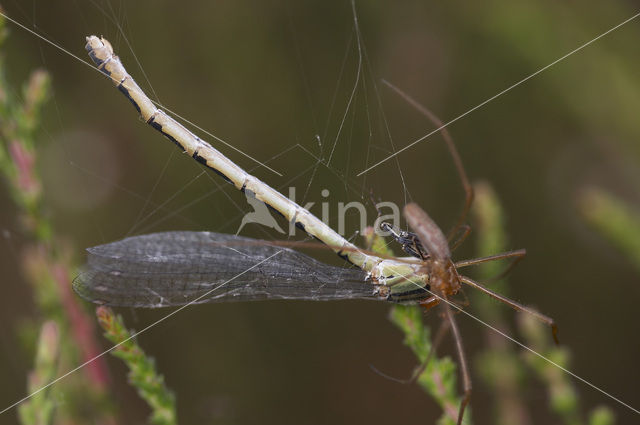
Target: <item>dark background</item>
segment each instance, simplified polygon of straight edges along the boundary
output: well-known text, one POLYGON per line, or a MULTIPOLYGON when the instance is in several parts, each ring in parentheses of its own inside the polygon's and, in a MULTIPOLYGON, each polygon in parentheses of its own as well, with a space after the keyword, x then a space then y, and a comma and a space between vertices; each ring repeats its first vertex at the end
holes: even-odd
MULTIPOLYGON (((363 57, 359 85, 351 108, 344 112, 358 72, 358 53, 351 7, 348 2, 221 1, 209 2, 2 2, 7 13, 85 61, 84 36, 94 34, 108 38, 130 72, 154 99, 145 72, 162 104, 281 172, 283 177, 257 167, 255 175, 285 192, 295 186, 298 203, 329 201, 334 220, 337 202, 367 202, 370 225, 376 216, 369 197, 402 204, 409 200, 418 202, 447 230, 462 207, 463 194, 441 139, 435 135, 357 179, 356 174, 394 151, 385 128, 384 114, 395 147, 402 147, 435 128, 379 82, 381 77, 394 83, 448 121, 633 15, 638 5, 629 1, 578 2, 491 0, 483 2, 357 2, 363 57), (298 147, 281 153, 297 144, 326 160, 336 139, 336 148, 328 168, 298 147), (332 193, 326 200, 319 193, 325 187, 332 193)), ((635 407, 640 406, 637 308, 640 286, 632 265, 584 224, 577 211, 577 196, 588 186, 603 188, 638 207, 640 147, 640 21, 633 21, 450 126, 471 179, 489 181, 505 205, 511 248, 527 248, 528 256, 510 276, 513 296, 556 318, 563 342, 572 352, 572 371, 635 407)), ((177 394, 181 423, 432 423, 441 409, 415 385, 398 385, 370 372, 370 362, 394 376, 406 376, 416 363, 412 353, 402 345, 402 334, 387 320, 388 305, 358 301, 329 303, 279 302, 195 306, 180 313, 138 338, 177 394)), ((132 107, 96 71, 12 24, 6 52, 11 81, 22 82, 31 68, 42 67, 51 72, 54 94, 46 109, 39 157, 50 213, 57 232, 74 246, 79 263, 85 247, 118 239, 128 234, 167 230, 210 230, 234 233, 248 207, 241 194, 215 176, 200 176, 202 169, 139 121, 132 107)), ((6 238, 0 247, 3 294, 1 298, 0 403, 6 406, 24 395, 26 375, 33 361, 21 351, 13 329, 23 317, 37 314, 16 262, 22 239, 6 189, 0 185, 0 226, 6 238)), ((126 423, 144 422, 147 408, 126 385, 123 366, 109 358, 118 389, 113 399, 122 406, 126 423)), ((604 404, 613 409, 621 424, 637 421, 637 415, 576 380, 584 406, 604 404)), ((459 321, 470 359, 483 345, 481 324, 460 316, 459 321)), ((476 423, 493 423, 479 379, 472 403, 476 423)), ((124 311, 129 326, 140 329, 169 311, 124 311)), ((256 163, 201 134, 242 167, 253 169, 256 163)), ((539 412, 547 403, 544 389, 533 387, 524 397, 539 412)), ((458 258, 473 256, 472 241, 455 254, 458 258)), ((249 226, 243 234, 266 238, 262 229, 249 226)), ((16 423, 14 411, 0 417, 0 423, 16 423)), ((316 257, 338 264, 332 257, 320 251, 316 257)), ((349 236, 356 230, 356 218, 348 223, 349 236)), ((437 316, 424 319, 435 325, 437 316)))

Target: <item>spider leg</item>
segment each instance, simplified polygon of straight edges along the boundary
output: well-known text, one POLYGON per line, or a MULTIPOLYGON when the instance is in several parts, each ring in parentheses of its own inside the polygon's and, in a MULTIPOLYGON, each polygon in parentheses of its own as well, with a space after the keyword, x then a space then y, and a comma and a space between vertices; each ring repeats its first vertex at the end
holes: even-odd
POLYGON ((529 307, 519 303, 495 292, 483 286, 471 279, 465 276, 460 276, 460 281, 469 285, 510 306, 517 311, 525 312, 533 316, 550 326, 555 343, 559 345, 558 335, 558 329, 555 321, 551 318, 529 307))
POLYGON ((462 233, 451 245, 450 249, 452 252, 456 250, 466 239, 471 232, 471 227, 467 224, 462 224, 459 228, 462 232, 462 233))
POLYGON ((457 421, 457 425, 461 425, 464 416, 464 412, 469 402, 472 391, 472 383, 464 350, 461 336, 449 304, 445 304, 445 309, 447 318, 453 333, 459 360, 460 369, 462 377, 464 394, 463 395, 460 406, 457 421))
POLYGON ((425 309, 425 311, 428 311, 439 304, 441 300, 440 298, 434 295, 431 296, 421 301, 420 301, 419 305, 425 309))

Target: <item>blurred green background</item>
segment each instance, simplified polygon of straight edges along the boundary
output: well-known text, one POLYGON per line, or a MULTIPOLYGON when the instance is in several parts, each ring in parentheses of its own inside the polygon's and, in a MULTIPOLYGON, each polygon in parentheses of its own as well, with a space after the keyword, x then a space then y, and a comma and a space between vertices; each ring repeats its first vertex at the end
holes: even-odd
MULTIPOLYGON (((418 201, 445 230, 453 224, 463 204, 463 193, 440 137, 434 136, 360 177, 355 174, 435 128, 380 82, 381 77, 395 84, 448 121, 635 14, 636 3, 627 1, 565 3, 552 1, 491 0, 484 2, 357 2, 362 58, 359 68, 357 40, 350 3, 273 1, 2 2, 7 14, 87 62, 83 37, 94 34, 108 38, 136 81, 162 104, 284 174, 281 178, 207 136, 216 148, 286 194, 294 186, 299 204, 329 202, 334 218, 338 202, 367 202, 370 225, 376 216, 370 199, 397 202, 418 201), (358 80, 351 107, 346 106, 358 80), (315 159, 331 160, 328 167, 315 159)), ((489 181, 506 207, 511 248, 527 248, 528 256, 511 275, 513 297, 557 319, 562 343, 572 350, 572 371, 635 407, 640 406, 638 317, 640 284, 635 266, 585 224, 578 211, 578 198, 589 186, 604 189, 637 208, 640 201, 640 20, 628 24, 450 126, 470 178, 489 181)), ((441 414, 438 406, 413 385, 398 385, 371 372, 369 363, 394 376, 407 376, 416 361, 387 317, 389 306, 382 303, 354 302, 323 303, 269 302, 197 306, 185 310, 138 338, 177 395, 180 423, 430 423, 441 414)), ((33 67, 44 67, 52 76, 53 96, 46 108, 38 155, 48 209, 58 235, 65 237, 81 262, 84 248, 139 233, 166 230, 209 230, 234 233, 248 207, 242 195, 214 175, 202 175, 202 169, 141 122, 130 105, 99 73, 16 26, 8 25, 11 35, 5 49, 10 80, 21 82, 33 67)), ((24 353, 14 330, 23 318, 38 315, 17 264, 23 239, 7 189, 0 185, 0 267, 4 291, 0 299, 0 398, 2 407, 22 397, 32 358, 24 353)), ((125 423, 141 423, 148 409, 127 385, 123 366, 108 358, 125 423)), ((584 405, 608 404, 622 424, 637 421, 637 415, 576 380, 584 405)), ((461 316, 459 322, 470 360, 483 344, 481 324, 461 316)), ((476 423, 493 423, 482 384, 476 379, 472 404, 476 423)), ((123 311, 129 326, 140 329, 169 311, 123 311)), ((532 386, 523 397, 533 407, 547 404, 543 389, 532 386)), ((243 235, 278 238, 249 225, 243 235)), ((460 259, 474 254, 469 242, 454 255, 460 259)), ((535 409, 535 423, 548 423, 545 409, 535 409)), ((0 423, 18 423, 14 413, 0 415, 0 423)), ((331 255, 318 251, 316 257, 339 265, 331 255)), ((355 216, 347 225, 352 236, 359 222, 355 216)), ((435 326, 440 319, 433 313, 424 319, 435 326)))

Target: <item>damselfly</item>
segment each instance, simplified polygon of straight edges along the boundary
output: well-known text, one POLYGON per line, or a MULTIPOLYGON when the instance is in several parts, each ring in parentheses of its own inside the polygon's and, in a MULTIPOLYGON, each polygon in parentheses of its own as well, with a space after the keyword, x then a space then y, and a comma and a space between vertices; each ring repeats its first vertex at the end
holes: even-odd
POLYGON ((471 279, 458 273, 459 268, 504 258, 520 259, 525 254, 524 250, 512 251, 488 257, 454 262, 451 258, 450 240, 462 232, 454 247, 468 235, 468 227, 464 223, 473 195, 455 148, 447 133, 445 137, 467 195, 465 208, 456 226, 447 239, 433 220, 417 204, 408 204, 404 210, 405 218, 415 233, 401 231, 389 225, 384 226, 411 256, 404 258, 384 258, 356 247, 309 212, 245 171, 155 106, 127 72, 107 41, 92 36, 87 38, 86 50, 97 66, 135 106, 144 121, 160 132, 196 160, 215 171, 241 191, 247 191, 315 238, 327 245, 340 256, 358 268, 342 268, 323 264, 306 255, 287 248, 248 238, 209 232, 170 232, 130 237, 120 241, 88 249, 89 254, 86 269, 74 280, 74 289, 83 297, 92 302, 115 306, 158 307, 213 302, 273 299, 329 300, 348 299, 374 299, 398 303, 417 303, 428 309, 442 303, 445 309, 447 321, 455 339, 464 385, 464 395, 457 416, 460 425, 471 393, 471 382, 460 336, 451 308, 450 298, 459 292, 463 283, 478 289, 518 310, 529 313, 550 326, 556 337, 556 327, 552 319, 490 290, 471 279))

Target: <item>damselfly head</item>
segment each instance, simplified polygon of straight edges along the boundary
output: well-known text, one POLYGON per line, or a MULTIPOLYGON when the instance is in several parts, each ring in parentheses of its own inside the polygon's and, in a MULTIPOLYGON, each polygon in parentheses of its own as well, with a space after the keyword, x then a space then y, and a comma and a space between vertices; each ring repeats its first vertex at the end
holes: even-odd
POLYGON ((380 224, 381 231, 388 233, 401 245, 404 252, 416 258, 423 260, 429 259, 429 253, 423 246, 415 233, 404 231, 389 223, 384 222, 380 224))

